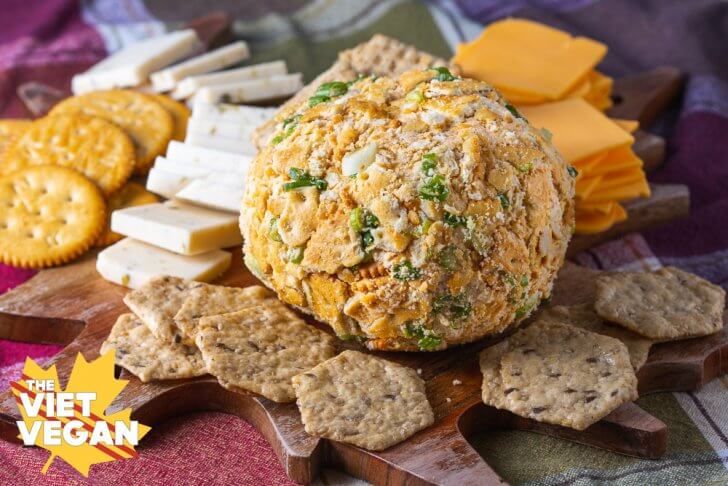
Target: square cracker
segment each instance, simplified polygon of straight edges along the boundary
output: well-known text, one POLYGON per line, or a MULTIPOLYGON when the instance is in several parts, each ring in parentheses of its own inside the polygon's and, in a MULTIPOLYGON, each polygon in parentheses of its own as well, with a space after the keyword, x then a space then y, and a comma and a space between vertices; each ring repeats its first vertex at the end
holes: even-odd
POLYGON ((349 443, 369 450, 383 450, 406 439, 434 422, 434 415, 425 393, 425 383, 413 369, 364 353, 348 350, 308 371, 293 377, 293 383, 302 420, 307 433, 349 443))
POLYGON ((630 360, 636 372, 647 360, 653 341, 633 332, 618 326, 606 323, 593 309, 592 305, 583 304, 575 306, 556 306, 548 309, 539 314, 539 320, 567 324, 585 329, 589 331, 619 339, 626 345, 630 356, 630 360))
POLYGON ((123 300, 129 308, 150 330, 155 337, 164 342, 179 343, 183 338, 174 321, 174 317, 182 305, 188 294, 193 289, 206 286, 209 284, 186 280, 170 276, 160 276, 152 279, 137 289, 127 293, 123 300))
POLYGON ((274 294, 264 287, 255 285, 243 288, 207 285, 190 290, 178 311, 174 316, 175 325, 182 333, 185 342, 194 342, 200 318, 207 316, 230 313, 261 304, 266 300, 273 298, 274 294))
POLYGON ((654 272, 635 272, 613 273, 602 275, 597 278, 595 310, 601 317, 656 341, 669 341, 712 334, 721 330, 724 324, 725 290, 695 275, 672 267, 666 267, 654 272))
POLYGON ((195 347, 158 340, 142 322, 134 314, 128 313, 119 316, 108 337, 102 344, 100 351, 102 354, 112 349, 116 351, 115 360, 116 364, 128 370, 142 381, 189 378, 207 374, 201 354, 195 347))
POLYGON ((482 392, 483 400, 486 404, 535 420, 583 430, 623 404, 637 399, 637 381, 626 346, 616 339, 564 324, 542 321, 538 321, 528 327, 517 332, 506 340, 485 349, 480 355, 480 364, 484 379, 482 392))
POLYGON ((202 353, 205 364, 210 373, 216 377, 222 386, 235 391, 240 389, 255 392, 277 402, 291 402, 296 399, 290 379, 295 375, 308 370, 336 354, 335 341, 330 335, 305 323, 279 301, 271 299, 263 304, 231 313, 200 318, 195 342, 202 353))
POLYGON ((351 49, 340 52, 337 60, 332 66, 303 88, 294 96, 280 107, 275 116, 257 128, 253 133, 252 141, 260 151, 267 144, 271 137, 275 133, 277 124, 292 114, 299 104, 311 96, 321 84, 333 81, 352 81, 360 74, 374 74, 380 76, 392 76, 400 74, 411 69, 423 69, 441 66, 446 66, 453 72, 458 72, 458 68, 446 60, 417 49, 392 38, 377 33, 370 40, 351 49))

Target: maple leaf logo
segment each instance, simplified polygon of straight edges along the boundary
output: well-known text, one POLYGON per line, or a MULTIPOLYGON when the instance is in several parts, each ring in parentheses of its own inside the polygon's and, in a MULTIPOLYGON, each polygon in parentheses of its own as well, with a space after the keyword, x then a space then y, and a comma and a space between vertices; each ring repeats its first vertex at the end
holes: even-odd
POLYGON ((90 363, 78 352, 66 388, 62 388, 55 365, 45 370, 30 358, 26 359, 21 379, 10 384, 23 420, 17 422, 22 434, 18 436, 27 444, 39 446, 49 451, 51 455, 41 470, 46 473, 55 457, 60 457, 87 478, 90 465, 136 457, 135 443, 149 432, 150 428, 131 420, 129 408, 106 415, 107 409, 129 381, 114 378, 114 351, 109 352, 90 363), (135 431, 133 439, 129 439, 129 430, 135 431), (67 406, 64 414, 64 397, 67 406), (94 399, 88 399, 93 393, 94 399))

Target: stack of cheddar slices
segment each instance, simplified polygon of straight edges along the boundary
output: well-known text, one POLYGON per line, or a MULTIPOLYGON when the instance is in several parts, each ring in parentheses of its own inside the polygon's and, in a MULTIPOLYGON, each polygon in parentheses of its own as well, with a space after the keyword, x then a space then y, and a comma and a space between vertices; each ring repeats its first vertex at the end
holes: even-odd
POLYGON ((459 46, 453 61, 459 65, 465 75, 491 83, 534 125, 542 128, 577 173, 576 192, 576 232, 583 234, 599 233, 626 219, 627 212, 621 203, 637 197, 648 197, 650 192, 641 161, 632 149, 634 138, 632 134, 639 127, 636 121, 611 119, 602 112, 612 106, 611 93, 613 80, 594 69, 607 53, 605 44, 582 37, 575 37, 554 28, 523 19, 507 19, 489 25, 475 41, 459 46))

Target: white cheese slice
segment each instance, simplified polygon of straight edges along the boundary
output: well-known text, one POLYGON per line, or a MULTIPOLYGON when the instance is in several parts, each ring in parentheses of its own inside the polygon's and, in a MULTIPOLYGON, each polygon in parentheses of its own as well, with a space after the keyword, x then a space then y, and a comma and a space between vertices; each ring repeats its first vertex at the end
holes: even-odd
POLYGON ((180 254, 189 255, 204 253, 211 250, 239 245, 242 241, 237 215, 207 209, 174 201, 127 208, 114 211, 111 217, 111 227, 113 231, 133 238, 180 254))
POLYGON ((248 156, 184 143, 177 141, 171 141, 167 149, 166 158, 172 160, 202 166, 216 171, 241 172, 246 172, 249 166, 252 161, 252 157, 248 156))
POLYGON ((293 74, 275 76, 268 78, 243 81, 227 84, 209 86, 201 88, 195 95, 195 101, 199 100, 213 103, 217 102, 234 103, 246 103, 279 98, 292 95, 303 87, 302 76, 299 72, 293 74))
POLYGON ((249 124, 243 124, 218 120, 210 120, 197 117, 192 117, 189 121, 187 131, 194 132, 212 137, 223 137, 250 140, 256 126, 249 124))
POLYGON ((251 157, 256 155, 257 150, 249 139, 239 139, 217 136, 211 136, 207 134, 188 130, 185 140, 185 144, 238 154, 242 154, 251 157))
POLYGON ((244 191, 244 179, 239 180, 243 184, 235 186, 224 182, 218 177, 210 176, 204 179, 197 179, 193 181, 174 196, 177 198, 189 202, 216 209, 239 213, 244 191))
POLYGON ((158 156, 155 160, 154 168, 165 172, 180 175, 192 179, 209 178, 207 177, 217 178, 232 187, 242 187, 247 167, 241 167, 235 172, 215 170, 207 166, 178 161, 158 156))
POLYGON ((249 66, 210 74, 202 74, 188 77, 180 81, 172 93, 172 98, 181 99, 191 96, 204 87, 208 86, 229 84, 241 81, 256 79, 260 79, 287 74, 287 68, 284 61, 274 61, 272 62, 249 66))
POLYGON ((221 121, 231 123, 250 125, 257 127, 275 116, 278 109, 274 107, 261 107, 245 105, 236 105, 220 103, 208 103, 200 100, 196 100, 192 108, 192 115, 191 120, 197 118, 208 121, 221 121))
POLYGON ((175 65, 153 73, 149 76, 155 90, 159 92, 168 91, 174 89, 179 82, 190 76, 215 71, 234 64, 249 57, 250 52, 246 43, 241 40, 214 50, 208 53, 197 56, 175 65))
POLYGON ((126 46, 112 54, 83 73, 75 75, 72 80, 72 90, 75 95, 91 91, 138 86, 143 84, 147 79, 150 73, 167 66, 178 60, 188 56, 200 48, 200 42, 194 30, 188 29, 143 40, 126 46))
POLYGON ((172 198, 178 192, 191 182, 191 177, 169 172, 153 167, 148 174, 146 187, 149 191, 167 198, 172 198))
POLYGON ((225 272, 231 265, 231 253, 220 250, 216 250, 192 256, 183 256, 130 238, 126 238, 98 253, 96 268, 103 278, 111 282, 134 289, 139 287, 154 277, 168 275, 190 280, 209 282, 225 272))

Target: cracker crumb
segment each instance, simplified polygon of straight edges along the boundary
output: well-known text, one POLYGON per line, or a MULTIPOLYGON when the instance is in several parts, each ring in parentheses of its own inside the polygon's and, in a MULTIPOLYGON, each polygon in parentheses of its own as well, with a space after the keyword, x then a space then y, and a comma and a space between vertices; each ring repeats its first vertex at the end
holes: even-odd
POLYGON ((457 386, 462 384, 462 381, 458 379, 454 379, 452 382, 453 386, 457 386))
POLYGON ((447 403, 451 403, 452 399, 450 397, 446 397, 446 401, 447 403))
POLYGON ((421 375, 422 374, 422 370, 421 368, 417 368, 417 370, 416 371, 418 375, 421 375))

